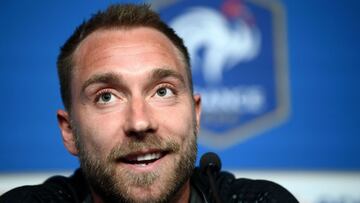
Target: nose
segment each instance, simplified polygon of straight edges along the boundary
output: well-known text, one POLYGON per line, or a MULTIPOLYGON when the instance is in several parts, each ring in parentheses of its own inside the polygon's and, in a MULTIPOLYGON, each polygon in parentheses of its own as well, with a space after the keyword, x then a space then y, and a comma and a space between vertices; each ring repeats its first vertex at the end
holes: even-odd
POLYGON ((156 131, 157 127, 155 120, 148 105, 144 100, 144 99, 139 98, 137 99, 132 99, 129 103, 128 109, 126 115, 126 121, 124 127, 125 134, 128 136, 142 137, 148 134, 152 134, 156 131))

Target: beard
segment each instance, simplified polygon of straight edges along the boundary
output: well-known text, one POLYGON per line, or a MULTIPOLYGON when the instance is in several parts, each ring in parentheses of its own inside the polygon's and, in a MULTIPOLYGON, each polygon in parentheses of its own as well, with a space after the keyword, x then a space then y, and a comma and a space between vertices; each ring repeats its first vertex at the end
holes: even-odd
POLYGON ((121 144, 114 147, 105 159, 101 159, 94 155, 94 152, 87 150, 81 139, 83 137, 80 131, 73 124, 77 148, 79 151, 79 158, 81 167, 84 174, 93 191, 98 195, 106 202, 117 202, 162 203, 175 201, 183 190, 181 190, 184 185, 190 178, 194 168, 197 153, 196 132, 194 128, 192 133, 184 138, 183 151, 180 150, 181 148, 180 144, 169 138, 161 138, 156 135, 145 135, 140 139, 136 137, 129 139, 121 144), (168 154, 181 156, 170 163, 175 165, 171 167, 167 162, 167 168, 163 171, 157 171, 137 173, 122 167, 116 167, 119 158, 136 151, 140 151, 143 149, 151 149, 153 148, 168 152, 168 154), (158 194, 150 193, 144 198, 140 198, 131 193, 131 187, 141 188, 145 191, 150 190, 152 186, 156 181, 161 181, 158 194))

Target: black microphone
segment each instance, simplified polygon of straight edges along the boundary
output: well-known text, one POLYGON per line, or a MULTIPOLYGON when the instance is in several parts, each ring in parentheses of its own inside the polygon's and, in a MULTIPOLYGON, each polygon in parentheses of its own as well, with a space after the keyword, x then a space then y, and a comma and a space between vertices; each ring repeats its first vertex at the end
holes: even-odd
POLYGON ((219 156, 215 153, 211 152, 207 152, 201 157, 200 162, 200 170, 205 173, 207 174, 212 192, 214 198, 216 203, 220 203, 222 202, 219 196, 215 185, 214 176, 215 175, 220 172, 221 166, 221 162, 219 156))

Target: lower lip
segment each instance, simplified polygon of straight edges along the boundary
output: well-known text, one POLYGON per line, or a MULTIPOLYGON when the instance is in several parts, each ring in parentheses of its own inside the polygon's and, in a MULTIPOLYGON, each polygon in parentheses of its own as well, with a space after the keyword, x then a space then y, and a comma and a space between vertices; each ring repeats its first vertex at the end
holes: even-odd
POLYGON ((156 170, 162 162, 164 162, 168 155, 165 155, 159 159, 155 161, 145 165, 137 164, 130 164, 122 162, 121 161, 121 166, 129 167, 132 170, 138 172, 148 172, 156 170))

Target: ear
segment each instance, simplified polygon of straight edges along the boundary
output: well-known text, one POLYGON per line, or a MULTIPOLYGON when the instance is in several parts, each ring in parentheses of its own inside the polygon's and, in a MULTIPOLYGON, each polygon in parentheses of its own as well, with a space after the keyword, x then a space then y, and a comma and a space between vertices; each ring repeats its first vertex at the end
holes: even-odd
POLYGON ((200 125, 201 109, 201 96, 199 94, 195 94, 193 97, 194 101, 194 107, 196 119, 196 125, 197 123, 196 128, 198 134, 200 129, 200 125))
POLYGON ((72 128, 70 118, 67 112, 63 110, 58 110, 57 113, 57 117, 59 128, 60 126, 63 142, 68 151, 72 154, 76 156, 78 153, 78 151, 75 142, 75 136, 72 130, 72 128))

